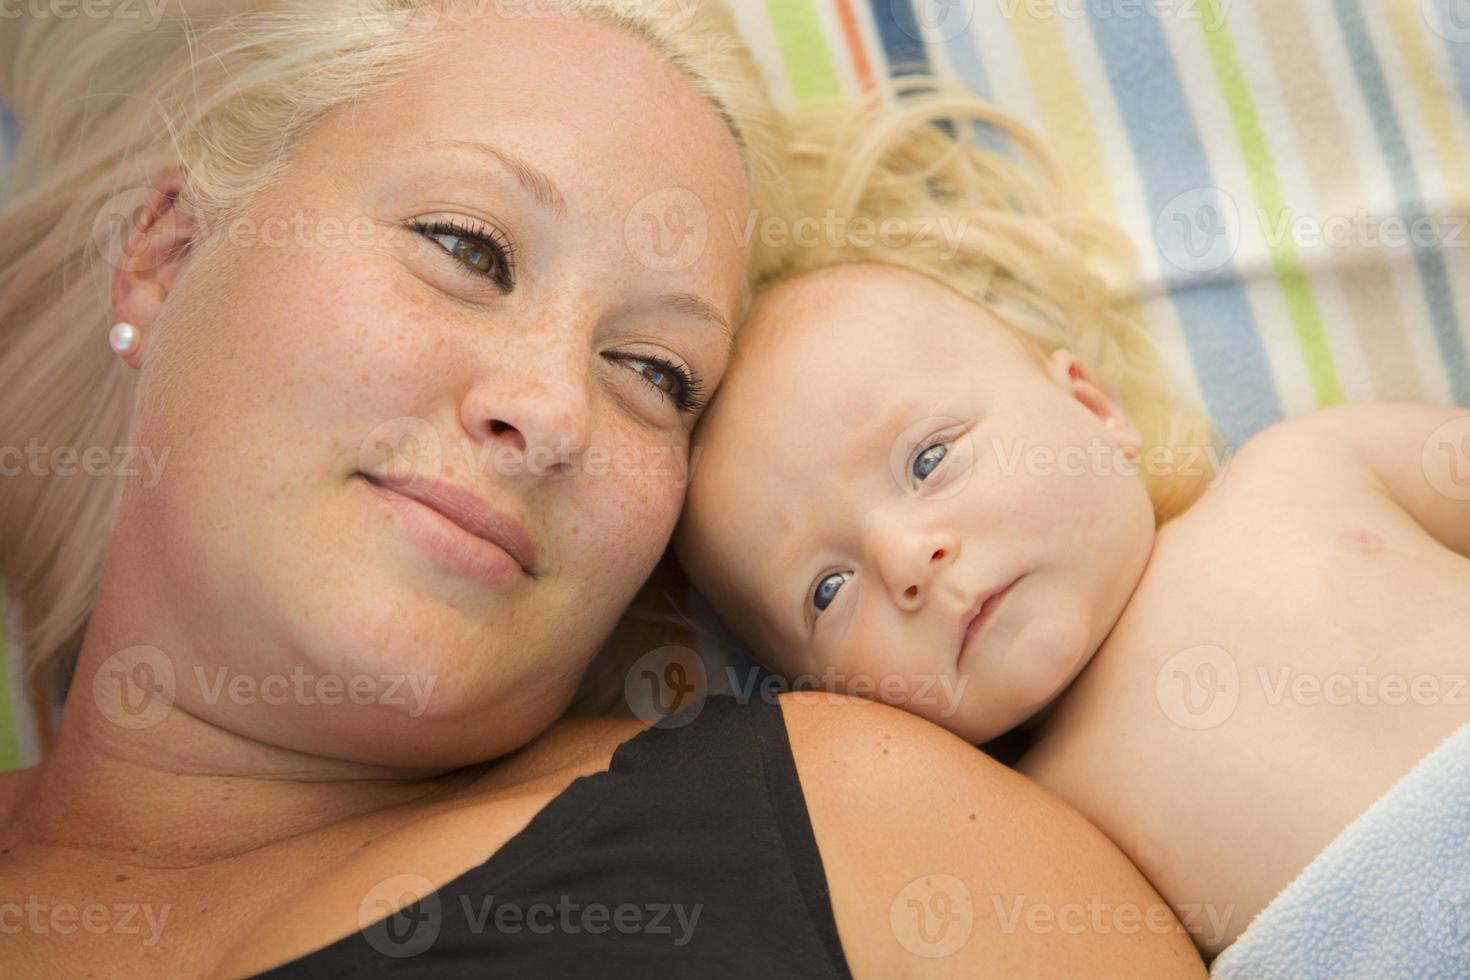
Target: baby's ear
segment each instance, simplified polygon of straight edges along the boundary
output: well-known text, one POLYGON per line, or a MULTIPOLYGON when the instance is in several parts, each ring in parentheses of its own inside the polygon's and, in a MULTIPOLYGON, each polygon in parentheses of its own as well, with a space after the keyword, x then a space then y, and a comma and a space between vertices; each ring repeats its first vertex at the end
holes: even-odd
POLYGON ((1046 357, 1046 369, 1051 378, 1100 420, 1127 455, 1136 457, 1141 451, 1141 434, 1123 409, 1090 375, 1080 360, 1068 348, 1057 348, 1046 357))

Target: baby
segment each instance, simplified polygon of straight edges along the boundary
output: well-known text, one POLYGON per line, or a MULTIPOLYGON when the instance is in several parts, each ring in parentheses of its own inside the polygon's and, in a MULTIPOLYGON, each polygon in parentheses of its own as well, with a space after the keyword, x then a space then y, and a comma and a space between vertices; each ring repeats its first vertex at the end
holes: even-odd
POLYGON ((1028 722, 1033 739, 1018 768, 1077 807, 1132 857, 1209 956, 1218 953, 1320 850, 1470 715, 1470 410, 1399 404, 1333 407, 1258 432, 1215 474, 1207 464, 1215 444, 1179 446, 1163 462, 1115 390, 1070 348, 1045 343, 955 287, 968 271, 924 273, 881 258, 838 262, 787 277, 756 297, 722 387, 695 432, 698 464, 674 543, 681 564, 719 617, 778 675, 823 677, 833 688, 902 706, 978 744, 1028 722), (1144 462, 1200 471, 1189 506, 1165 505, 1163 481, 1144 462))
POLYGON ((1069 350, 1044 355, 1037 345, 967 298, 911 270, 865 263, 810 272, 779 284, 761 296, 742 331, 733 365, 697 433, 699 456, 677 542, 680 562, 710 604, 778 675, 828 677, 841 689, 898 703, 978 744, 996 737, 1039 712, 1079 674, 1124 610, 1149 557, 1155 522, 1150 499, 1137 473, 1138 431, 1069 350), (1102 464, 1062 476, 1066 456, 1034 466, 1038 449, 1055 453, 1066 447, 1091 448, 1102 464))

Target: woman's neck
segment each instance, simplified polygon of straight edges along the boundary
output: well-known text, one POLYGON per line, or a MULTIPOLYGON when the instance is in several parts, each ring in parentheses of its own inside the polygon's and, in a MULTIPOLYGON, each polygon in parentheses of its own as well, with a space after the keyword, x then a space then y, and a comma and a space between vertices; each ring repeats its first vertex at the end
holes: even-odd
POLYGON ((449 796, 483 776, 488 764, 448 770, 391 768, 326 757, 275 745, 230 730, 175 703, 145 725, 134 725, 119 714, 114 693, 89 682, 108 661, 100 622, 90 625, 51 754, 30 775, 10 781, 12 819, 0 824, 0 849, 19 847, 80 851, 145 868, 190 868, 228 859, 384 809, 449 796))
POLYGON ((125 732, 88 710, 91 699, 76 691, 68 701, 54 752, 20 788, 13 821, 0 832, 0 848, 19 846, 78 851, 146 868, 193 868, 238 856, 386 808, 448 796, 483 774, 483 767, 419 774, 395 773, 297 753, 247 740, 180 712, 146 732, 125 732))

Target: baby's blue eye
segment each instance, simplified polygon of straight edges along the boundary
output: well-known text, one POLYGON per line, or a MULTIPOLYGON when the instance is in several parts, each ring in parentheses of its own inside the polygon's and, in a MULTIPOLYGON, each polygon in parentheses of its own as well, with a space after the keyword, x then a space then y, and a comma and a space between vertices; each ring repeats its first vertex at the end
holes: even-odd
POLYGON ((818 612, 824 611, 831 603, 844 582, 851 577, 851 572, 837 572, 824 577, 819 581, 813 594, 813 603, 818 612))
POLYGON ((937 443, 926 448, 916 457, 912 469, 915 476, 922 482, 936 469, 948 452, 948 443, 937 443))

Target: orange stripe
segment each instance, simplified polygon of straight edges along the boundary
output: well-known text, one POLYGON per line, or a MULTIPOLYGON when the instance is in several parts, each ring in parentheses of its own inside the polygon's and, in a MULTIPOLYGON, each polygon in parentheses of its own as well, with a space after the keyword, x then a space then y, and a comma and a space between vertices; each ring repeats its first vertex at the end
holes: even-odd
POLYGON ((834 0, 843 35, 851 54, 854 67, 860 87, 863 92, 871 91, 876 83, 871 63, 867 56, 859 25, 849 0, 834 0))

